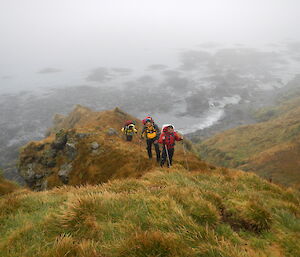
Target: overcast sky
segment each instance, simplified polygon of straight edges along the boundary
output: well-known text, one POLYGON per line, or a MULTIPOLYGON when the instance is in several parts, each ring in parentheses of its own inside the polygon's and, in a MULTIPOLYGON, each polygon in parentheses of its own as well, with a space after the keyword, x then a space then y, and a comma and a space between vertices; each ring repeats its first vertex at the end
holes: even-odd
MULTIPOLYGON (((66 69, 72 68, 81 70, 99 66, 112 66, 129 67, 160 62, 164 60, 157 60, 160 55, 168 59, 168 53, 180 48, 188 48, 204 42, 256 44, 283 42, 287 40, 300 40, 300 15, 300 1, 295 0, 130 0, 0 0, 0 76, 13 75, 21 71, 36 71, 46 67, 66 69)), ((171 57, 166 62, 173 61, 171 57)))

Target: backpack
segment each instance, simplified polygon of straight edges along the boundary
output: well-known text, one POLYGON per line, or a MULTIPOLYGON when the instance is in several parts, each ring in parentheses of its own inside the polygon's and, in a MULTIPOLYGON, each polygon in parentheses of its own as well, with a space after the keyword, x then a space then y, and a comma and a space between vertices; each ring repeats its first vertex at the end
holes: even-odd
POLYGON ((171 133, 163 132, 162 137, 165 137, 165 140, 163 142, 167 147, 168 149, 173 148, 174 148, 176 140, 174 131, 173 133, 171 133))
POLYGON ((131 123, 128 125, 124 126, 123 130, 124 134, 128 135, 132 135, 136 132, 135 125, 131 123))
POLYGON ((155 124, 151 125, 150 127, 145 127, 145 130, 144 130, 146 134, 146 136, 148 139, 152 139, 156 137, 157 135, 157 131, 154 125, 155 124))
POLYGON ((129 125, 132 124, 133 124, 135 123, 131 120, 127 120, 124 124, 124 128, 129 125))
POLYGON ((171 124, 164 124, 162 127, 162 131, 165 132, 167 132, 169 126, 170 127, 171 125, 171 128, 172 126, 175 131, 175 127, 171 124))

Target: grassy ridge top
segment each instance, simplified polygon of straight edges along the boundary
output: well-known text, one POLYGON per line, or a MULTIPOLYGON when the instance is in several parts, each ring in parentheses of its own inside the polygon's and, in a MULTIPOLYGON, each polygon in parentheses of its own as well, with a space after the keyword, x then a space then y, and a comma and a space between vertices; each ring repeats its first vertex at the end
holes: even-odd
MULTIPOLYGON (((68 116, 56 115, 54 122, 54 126, 50 131, 49 136, 43 140, 35 142, 31 142, 22 148, 19 158, 19 171, 31 189, 38 191, 48 189, 65 184, 73 185, 94 184, 104 183, 112 179, 132 177, 136 178, 140 177, 157 165, 154 159, 149 161, 146 150, 146 142, 142 142, 138 139, 142 129, 142 122, 130 115, 117 108, 108 111, 98 112, 93 111, 85 107, 78 105, 68 116), (132 142, 125 142, 124 136, 121 132, 121 128, 126 120, 135 120, 139 135, 135 135, 132 142)), ((207 168, 207 164, 201 161, 199 157, 195 152, 191 143, 184 141, 187 151, 185 154, 182 141, 176 145, 175 163, 185 166, 187 157, 190 170, 202 168, 207 168)))
POLYGON ((299 171, 300 161, 300 97, 299 94, 292 97, 294 98, 283 101, 280 105, 260 110, 257 114, 258 119, 264 121, 253 125, 243 126, 223 132, 199 144, 199 150, 202 157, 206 160, 214 164, 222 166, 239 168, 245 170, 252 171, 266 178, 271 178, 275 181, 287 185, 294 185, 300 188, 300 175, 299 171))
POLYGON ((179 166, 170 169, 157 169, 145 175, 140 179, 115 180, 102 185, 74 187, 66 186, 43 192, 34 192, 23 190, 7 195, 0 200, 0 251, 2 257, 27 256, 51 257, 69 256, 94 257, 137 257, 148 256, 171 257, 195 256, 199 257, 280 256, 300 256, 300 249, 298 240, 300 236, 300 194, 290 189, 285 189, 265 181, 253 174, 225 169, 205 170, 197 172, 188 172, 179 166))

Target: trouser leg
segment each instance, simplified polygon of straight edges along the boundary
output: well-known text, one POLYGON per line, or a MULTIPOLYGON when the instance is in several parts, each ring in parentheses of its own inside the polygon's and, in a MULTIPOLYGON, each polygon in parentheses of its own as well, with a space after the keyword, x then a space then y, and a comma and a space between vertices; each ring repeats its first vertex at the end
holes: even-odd
POLYGON ((126 137, 127 141, 132 141, 133 137, 132 135, 127 135, 126 137))
POLYGON ((163 166, 166 161, 167 157, 166 150, 164 146, 163 147, 161 158, 160 165, 163 166))
POLYGON ((174 148, 173 148, 166 150, 166 149, 165 145, 162 152, 161 162, 160 165, 163 166, 166 161, 168 166, 168 167, 172 166, 172 161, 174 153, 174 148))
POLYGON ((172 162, 174 153, 174 148, 170 148, 172 149, 168 149, 170 164, 170 166, 172 166, 172 162))
POLYGON ((160 158, 160 153, 159 144, 158 143, 154 143, 154 145, 156 153, 156 159, 159 164, 160 158))
POLYGON ((151 139, 147 139, 147 150, 149 158, 150 160, 152 157, 152 143, 153 143, 151 139))

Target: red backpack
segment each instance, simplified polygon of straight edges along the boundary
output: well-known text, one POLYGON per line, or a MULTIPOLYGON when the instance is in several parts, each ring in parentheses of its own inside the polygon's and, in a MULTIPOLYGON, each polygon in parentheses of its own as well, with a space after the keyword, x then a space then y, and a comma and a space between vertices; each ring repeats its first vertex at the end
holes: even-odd
POLYGON ((124 127, 130 125, 130 124, 134 124, 135 123, 131 120, 127 120, 124 124, 124 127))

